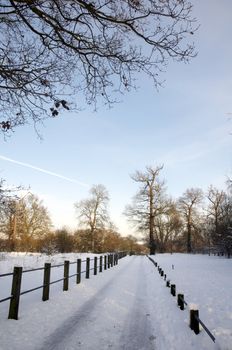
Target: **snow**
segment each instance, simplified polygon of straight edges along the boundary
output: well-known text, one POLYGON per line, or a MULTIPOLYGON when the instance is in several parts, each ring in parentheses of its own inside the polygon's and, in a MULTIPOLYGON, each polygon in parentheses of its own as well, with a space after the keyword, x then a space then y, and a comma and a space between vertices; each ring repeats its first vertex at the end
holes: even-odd
POLYGON ((199 305, 192 303, 187 304, 189 305, 189 309, 192 310, 199 310, 199 305))
MULTIPOLYGON (((212 256, 177 254, 159 254, 152 257, 164 271, 171 282, 176 284, 177 293, 183 293, 188 305, 193 304, 199 308, 199 316, 216 338, 215 344, 201 327, 201 332, 197 336, 189 327, 189 307, 182 311, 177 307, 176 298, 170 294, 170 289, 155 267, 146 256, 129 256, 119 260, 119 264, 95 276, 91 275, 87 281, 83 273, 81 284, 75 285, 75 277, 70 279, 70 289, 66 292, 62 292, 62 282, 51 286, 50 301, 41 302, 41 290, 21 296, 19 312, 19 320, 7 320, 9 302, 0 303, 0 350, 41 350, 45 349, 68 350, 78 349, 89 350, 95 349, 134 350, 200 350, 232 350, 232 306, 231 301, 232 281, 231 277, 232 267, 232 260, 212 256)), ((66 260, 74 261, 78 258, 85 259, 87 255, 93 258, 92 254, 61 254, 49 257, 39 254, 2 253, 0 257, 0 274, 12 271, 14 265, 22 266, 26 269, 41 267, 43 263, 49 261, 53 264, 58 264, 66 260)), ((22 291, 42 284, 43 278, 43 271, 23 273, 22 291)), ((11 277, 0 277, 0 299, 10 295, 11 277)), ((52 268, 52 280, 62 278, 63 268, 52 268)), ((76 267, 74 263, 70 268, 70 274, 75 273, 76 267)))

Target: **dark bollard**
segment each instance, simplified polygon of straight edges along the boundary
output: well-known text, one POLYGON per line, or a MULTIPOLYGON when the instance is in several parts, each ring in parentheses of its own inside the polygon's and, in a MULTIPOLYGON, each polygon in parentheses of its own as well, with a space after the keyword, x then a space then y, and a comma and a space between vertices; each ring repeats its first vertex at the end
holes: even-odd
POLYGON ((196 333, 194 334, 199 334, 200 330, 199 329, 199 311, 197 310, 190 310, 190 328, 196 333))
POLYGON ((181 310, 184 310, 184 295, 182 294, 178 294, 177 297, 177 303, 181 310))
POLYGON ((174 296, 176 296, 176 288, 175 284, 171 284, 171 294, 174 296))

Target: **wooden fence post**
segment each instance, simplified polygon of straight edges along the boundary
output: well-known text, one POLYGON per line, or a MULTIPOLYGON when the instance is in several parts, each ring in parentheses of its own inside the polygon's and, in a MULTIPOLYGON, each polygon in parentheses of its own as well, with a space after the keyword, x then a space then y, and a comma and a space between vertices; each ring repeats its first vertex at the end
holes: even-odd
POLYGON ((100 274, 102 271, 103 265, 102 267, 103 262, 103 258, 104 257, 100 256, 99 270, 100 274))
POLYGON ((110 261, 111 267, 113 267, 113 254, 109 255, 111 256, 110 261))
POLYGON ((104 270, 108 269, 107 268, 107 257, 105 254, 104 259, 104 270))
POLYGON ((81 261, 82 263, 81 259, 77 259, 77 269, 76 284, 82 283, 81 282, 81 261))
POLYGON ((178 294, 177 297, 177 303, 181 310, 184 310, 184 295, 182 294, 178 294))
POLYGON ((67 291, 68 290, 69 282, 69 261, 64 261, 64 274, 63 287, 63 291, 67 291))
POLYGON ((169 287, 170 287, 170 280, 167 280, 166 282, 166 286, 169 287))
POLYGON ((106 256, 108 257, 108 270, 110 267, 110 255, 106 256))
POLYGON ((198 321, 199 316, 199 312, 200 311, 191 309, 190 312, 190 328, 196 333, 194 334, 199 334, 200 330, 199 329, 199 319, 198 321))
POLYGON ((90 277, 90 258, 87 258, 86 261, 86 279, 89 279, 90 277))
POLYGON ((94 275, 97 275, 97 262, 98 258, 96 257, 94 257, 94 275))
POLYGON ((50 283, 51 264, 52 263, 45 263, 44 266, 44 273, 43 286, 43 290, 42 301, 50 300, 49 299, 50 283))
POLYGON ((174 296, 176 296, 176 288, 175 284, 171 284, 171 294, 174 296))
POLYGON ((13 319, 17 320, 18 318, 18 314, 20 295, 21 286, 22 272, 22 267, 14 267, 12 283, 12 287, 11 292, 12 297, 10 303, 8 318, 9 319, 13 319))

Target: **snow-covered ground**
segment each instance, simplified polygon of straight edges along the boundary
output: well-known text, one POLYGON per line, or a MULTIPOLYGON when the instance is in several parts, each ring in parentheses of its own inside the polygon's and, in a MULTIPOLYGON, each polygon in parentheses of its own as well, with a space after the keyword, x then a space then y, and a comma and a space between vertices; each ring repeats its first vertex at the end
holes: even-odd
MULTIPOLYGON (((83 274, 81 284, 75 285, 75 278, 71 278, 69 291, 62 292, 62 282, 51 286, 50 301, 41 302, 41 290, 21 296, 19 314, 19 320, 7 320, 9 302, 0 303, 0 350, 50 350, 54 349, 61 350, 81 349, 86 350, 98 349, 133 350, 212 350, 216 349, 227 350, 232 350, 232 304, 231 300, 232 286, 232 260, 210 256, 175 254, 163 254, 152 257, 163 269, 172 283, 176 283, 177 293, 182 292, 187 302, 197 304, 200 312, 200 317, 216 338, 215 345, 203 329, 198 336, 189 328, 189 311, 187 307, 184 311, 179 310, 176 304, 176 298, 170 295, 170 290, 152 263, 144 256, 132 256, 121 259, 118 265, 95 276, 91 275, 90 280, 85 280, 83 274)), ((64 260, 74 261, 78 258, 86 259, 87 254, 75 254, 57 255, 50 258, 40 254, 9 254, 1 253, 0 258, 0 274, 11 272, 14 265, 22 266, 27 269, 43 266, 44 261, 50 261, 54 264, 60 263, 64 260)), ((22 291, 42 284, 43 278, 43 271, 23 273, 22 291)), ((0 277, 0 299, 10 296, 11 277, 0 277)), ((52 273, 52 280, 62 278, 63 268, 53 268, 52 273)), ((71 265, 70 274, 75 272, 75 265, 71 265)))

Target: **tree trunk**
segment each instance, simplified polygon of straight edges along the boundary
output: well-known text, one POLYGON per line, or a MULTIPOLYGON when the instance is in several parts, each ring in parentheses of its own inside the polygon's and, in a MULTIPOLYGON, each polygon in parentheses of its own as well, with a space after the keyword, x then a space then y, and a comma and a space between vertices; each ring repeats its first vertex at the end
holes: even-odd
POLYGON ((91 237, 91 248, 93 254, 95 251, 95 247, 94 234, 92 234, 91 237))
POLYGON ((152 186, 150 186, 149 193, 149 205, 150 209, 149 218, 149 227, 150 251, 150 255, 155 255, 156 251, 156 244, 154 238, 154 218, 153 209, 154 211, 153 205, 154 207, 153 200, 153 190, 152 186))
POLYGON ((13 217, 10 218, 9 232, 8 237, 8 245, 9 251, 15 251, 15 247, 16 233, 16 217, 14 214, 13 217))
POLYGON ((151 243, 150 241, 150 255, 155 255, 156 253, 156 245, 154 241, 154 239, 151 243))
POLYGON ((192 238, 191 235, 191 225, 192 224, 188 223, 187 228, 187 253, 191 253, 192 252, 192 248, 191 239, 192 238))

